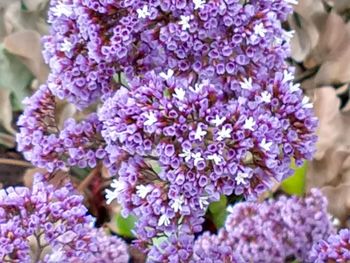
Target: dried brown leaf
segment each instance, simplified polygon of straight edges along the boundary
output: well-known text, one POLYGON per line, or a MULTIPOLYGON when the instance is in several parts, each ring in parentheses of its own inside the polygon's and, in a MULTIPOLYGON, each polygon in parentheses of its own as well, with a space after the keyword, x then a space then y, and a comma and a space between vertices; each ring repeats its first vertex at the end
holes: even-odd
POLYGON ((317 132, 318 138, 317 147, 317 151, 314 157, 317 161, 323 159, 325 152, 332 146, 337 142, 338 138, 342 136, 342 117, 339 111, 340 102, 336 95, 335 90, 331 87, 323 87, 315 90, 315 94, 314 109, 315 113, 319 120, 319 124, 317 132))
POLYGON ((295 14, 291 16, 288 21, 291 27, 295 32, 295 34, 291 41, 292 54, 292 58, 297 61, 301 62, 306 59, 318 42, 319 36, 318 23, 323 20, 323 18, 326 14, 321 0, 301 0, 295 8, 295 14))
POLYGON ((13 116, 12 113, 12 109, 10 97, 10 91, 5 89, 0 88, 0 123, 3 127, 4 129, 10 133, 14 134, 17 132, 12 128, 12 124, 11 126, 13 116))
POLYGON ((39 82, 43 83, 46 81, 49 70, 42 57, 41 52, 41 37, 39 33, 35 31, 31 30, 24 30, 19 32, 14 33, 8 36, 4 40, 4 46, 6 50, 15 55, 19 57, 21 60, 28 68, 39 81, 39 82))
POLYGON ((340 184, 340 185, 333 187, 335 186, 326 186, 321 189, 323 193, 324 193, 328 200, 329 206, 328 204, 328 209, 330 213, 338 218, 342 223, 344 225, 350 213, 350 184, 340 184))

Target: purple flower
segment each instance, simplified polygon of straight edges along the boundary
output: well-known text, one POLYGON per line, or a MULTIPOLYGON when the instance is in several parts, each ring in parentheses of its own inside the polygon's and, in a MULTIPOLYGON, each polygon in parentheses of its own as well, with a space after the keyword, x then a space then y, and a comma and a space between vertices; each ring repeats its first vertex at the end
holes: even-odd
MULTIPOLYGON (((226 220, 224 229, 219 230, 219 234, 210 236, 208 233, 199 237, 194 246, 194 262, 219 262, 214 260, 234 262, 283 262, 288 258, 294 258, 302 262, 315 262, 310 260, 310 251, 314 243, 329 236, 334 230, 327 213, 327 203, 325 198, 318 190, 313 189, 310 194, 303 198, 293 196, 289 198, 282 196, 275 200, 269 200, 262 203, 251 203, 247 202, 239 203, 228 209, 230 212, 226 220)), ((322 246, 317 247, 320 250, 322 246)))
POLYGON ((0 190, 0 259, 4 262, 8 261, 13 262, 60 262, 63 260, 69 262, 114 262, 119 263, 128 262, 127 248, 123 241, 115 237, 109 237, 101 230, 97 230, 92 227, 93 222, 93 218, 87 214, 87 209, 82 205, 83 197, 76 194, 72 185, 68 183, 61 188, 57 188, 47 182, 46 175, 35 174, 32 190, 25 187, 11 187, 0 190))
POLYGON ((341 229, 338 234, 333 234, 328 237, 324 238, 315 244, 312 249, 311 256, 311 260, 316 263, 329 262, 348 262, 350 259, 350 233, 349 229, 341 229))

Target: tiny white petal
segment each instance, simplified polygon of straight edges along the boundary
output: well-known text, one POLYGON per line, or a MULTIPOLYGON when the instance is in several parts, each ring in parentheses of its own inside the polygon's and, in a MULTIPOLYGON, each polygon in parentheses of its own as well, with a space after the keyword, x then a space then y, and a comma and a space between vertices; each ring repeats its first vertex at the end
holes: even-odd
POLYGON ((215 119, 210 122, 212 123, 217 127, 221 125, 225 122, 226 118, 227 117, 221 117, 218 115, 216 115, 215 119))
POLYGON ((298 5, 298 0, 285 0, 285 2, 289 3, 287 4, 298 5))
POLYGON ((59 17, 63 15, 67 16, 68 17, 72 15, 73 13, 73 6, 71 5, 65 4, 61 2, 55 6, 51 8, 51 12, 52 12, 54 16, 59 17))
POLYGON ((181 15, 180 18, 181 19, 179 23, 182 27, 182 30, 185 30, 190 29, 190 25, 189 22, 191 18, 190 16, 185 16, 181 15))
POLYGON ((255 122, 253 118, 251 117, 250 117, 246 119, 244 124, 243 127, 245 129, 249 130, 254 131, 254 127, 256 123, 255 122))
POLYGON ((204 137, 207 133, 207 131, 202 130, 202 129, 201 125, 198 125, 195 133, 195 139, 198 140, 202 141, 203 138, 201 137, 204 137))
POLYGON ((170 220, 168 216, 165 214, 164 214, 159 218, 158 225, 158 226, 162 226, 163 225, 168 226, 170 224, 170 220))
POLYGON ((184 202, 184 197, 182 196, 175 198, 173 204, 172 203, 171 208, 173 208, 173 209, 176 214, 177 212, 182 210, 182 206, 184 202))
POLYGON ((313 108, 312 102, 311 104, 310 101, 309 97, 305 96, 304 97, 302 101, 302 107, 305 108, 313 108))
POLYGON ((183 153, 179 154, 180 157, 184 158, 186 162, 189 162, 192 156, 192 152, 189 150, 184 150, 183 153))
POLYGON ((205 4, 205 0, 193 0, 193 2, 195 6, 194 8, 195 10, 203 8, 204 4, 205 4))
POLYGON ((148 115, 146 112, 145 116, 147 119, 144 123, 145 126, 151 126, 153 125, 158 121, 154 113, 153 112, 149 112, 148 115))
POLYGON ((109 190, 111 189, 107 189, 105 190, 106 194, 105 196, 106 200, 106 204, 108 204, 108 205, 112 203, 112 201, 116 199, 117 198, 119 193, 115 191, 109 190))
POLYGON ((199 205, 202 210, 206 208, 209 204, 208 200, 208 196, 201 196, 199 199, 199 205))
POLYGON ((71 42, 68 41, 70 40, 64 39, 64 41, 61 45, 60 51, 64 52, 68 52, 71 51, 71 50, 73 46, 71 42))
POLYGON ((284 71, 283 75, 284 73, 283 81, 281 82, 285 83, 288 82, 292 80, 294 80, 294 76, 293 73, 289 72, 288 70, 284 70, 284 71))
POLYGON ((172 96, 174 97, 181 101, 183 101, 185 97, 186 93, 184 89, 180 88, 175 88, 175 94, 172 96))
POLYGON ((199 162, 204 160, 202 157, 200 152, 197 153, 193 154, 192 153, 192 157, 194 160, 194 165, 196 165, 196 167, 199 162))
POLYGON ((251 90, 253 87, 252 78, 249 77, 248 79, 244 78, 242 83, 241 81, 240 84, 242 89, 251 90))
POLYGON ((153 190, 153 187, 150 185, 145 186, 143 185, 140 185, 136 186, 136 188, 137 192, 136 192, 139 197, 143 199, 153 190))
POLYGON ((238 172, 237 177, 236 175, 235 180, 237 184, 237 185, 244 184, 246 183, 245 179, 249 178, 249 174, 243 173, 242 172, 238 172))
POLYGON ((290 92, 292 93, 300 90, 300 84, 298 83, 295 84, 291 83, 289 87, 290 92))
POLYGON ((148 9, 147 5, 144 5, 142 9, 140 8, 141 9, 137 9, 138 17, 142 19, 147 18, 150 14, 148 10, 148 9))
POLYGON ((272 145, 272 142, 267 142, 265 138, 263 138, 262 143, 261 141, 260 145, 265 151, 269 151, 272 145))
POLYGON ((218 154, 212 154, 214 155, 210 155, 206 158, 209 160, 213 160, 216 165, 219 165, 222 161, 221 155, 220 157, 218 154))
POLYGON ((171 69, 169 69, 168 68, 167 73, 163 72, 160 73, 159 76, 166 80, 168 80, 173 77, 174 73, 175 72, 171 69))
POLYGON ((263 102, 268 103, 272 102, 271 101, 271 99, 272 95, 267 91, 263 91, 261 94, 261 98, 263 102))
POLYGON ((221 141, 227 138, 231 138, 231 134, 232 130, 233 129, 224 127, 220 130, 219 130, 217 134, 218 134, 217 140, 220 141, 221 141))
POLYGON ((254 26, 254 34, 259 36, 261 37, 265 37, 265 35, 267 31, 265 28, 263 23, 260 23, 254 26))

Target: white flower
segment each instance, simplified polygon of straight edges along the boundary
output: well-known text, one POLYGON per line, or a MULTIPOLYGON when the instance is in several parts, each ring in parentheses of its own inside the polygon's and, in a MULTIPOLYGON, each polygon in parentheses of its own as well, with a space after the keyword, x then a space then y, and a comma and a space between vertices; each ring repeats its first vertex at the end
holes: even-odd
POLYGON ((285 2, 289 3, 287 4, 298 5, 298 0, 285 0, 285 2))
POLYGON ((221 141, 227 138, 230 138, 231 136, 232 129, 230 128, 223 127, 221 128, 223 129, 219 130, 218 134, 217 132, 218 136, 217 140, 220 141, 221 141))
POLYGON ((294 76, 293 73, 289 72, 288 70, 284 70, 283 75, 283 81, 281 82, 285 83, 288 82, 292 80, 294 80, 294 76))
POLYGON ((168 68, 167 73, 163 72, 160 73, 159 76, 166 80, 168 80, 173 77, 174 73, 175 72, 171 69, 169 69, 168 68))
POLYGON ((292 93, 300 90, 300 84, 298 83, 295 84, 291 83, 289 87, 290 87, 290 90, 292 93))
POLYGON ((199 197, 199 205, 202 210, 208 206, 209 204, 208 200, 208 196, 203 196, 199 197))
POLYGON ((252 78, 249 77, 248 79, 244 78, 242 83, 241 81, 240 84, 242 89, 251 90, 253 87, 252 78))
POLYGON ((180 88, 175 88, 175 94, 172 96, 174 97, 181 101, 184 100, 185 96, 186 93, 184 89, 180 88))
POLYGON ((244 184, 246 183, 245 179, 249 178, 249 174, 243 173, 242 172, 238 172, 237 177, 236 175, 235 180, 237 184, 237 185, 244 184))
POLYGON ((286 41, 289 42, 290 42, 290 40, 294 37, 295 31, 293 30, 289 31, 285 31, 284 29, 283 34, 283 35, 286 41))
POLYGON ((200 152, 197 153, 193 154, 192 155, 192 156, 194 160, 194 164, 196 167, 199 162, 204 160, 202 157, 200 152))
POLYGON ((214 155, 210 155, 206 158, 209 160, 213 160, 216 165, 219 165, 222 161, 221 155, 220 157, 218 154, 212 154, 214 155))
POLYGON ((68 41, 70 40, 64 39, 64 41, 61 45, 60 51, 64 52, 68 52, 71 51, 71 50, 73 46, 71 42, 68 41))
POLYGON ((154 113, 153 112, 149 112, 147 116, 147 112, 145 115, 145 116, 147 119, 144 123, 145 126, 150 126, 154 125, 157 121, 157 119, 154 113))
POLYGON ((105 196, 106 200, 106 204, 108 204, 108 205, 112 203, 112 201, 118 197, 119 193, 115 191, 109 190, 111 189, 107 189, 105 190, 106 194, 105 196))
POLYGON ((265 28, 263 23, 260 23, 254 26, 254 34, 260 36, 260 37, 264 37, 267 31, 265 28))
POLYGON ((261 141, 260 145, 265 151, 269 151, 272 145, 272 142, 267 142, 265 138, 263 138, 262 143, 261 141))
POLYGON ((72 5, 68 5, 61 2, 55 6, 51 8, 51 12, 52 12, 54 16, 59 17, 63 15, 65 15, 67 17, 71 16, 73 14, 73 10, 72 5))
POLYGON ((136 188, 137 192, 136 192, 139 197, 143 199, 153 190, 153 187, 150 185, 145 186, 143 185, 137 185, 136 188))
POLYGON ((113 188, 114 188, 114 190, 106 189, 106 194, 105 199, 106 197, 106 203, 109 204, 115 199, 117 198, 119 194, 125 190, 126 186, 125 182, 114 179, 111 184, 110 186, 113 188))
POLYGON ((227 117, 221 117, 218 115, 216 115, 214 120, 211 121, 211 123, 212 123, 217 127, 221 125, 225 122, 226 118, 227 117))
POLYGON ((178 23, 182 26, 182 30, 185 30, 190 29, 190 25, 189 22, 191 18, 190 16, 185 16, 181 15, 180 17, 181 21, 178 23))
POLYGON ((171 208, 173 208, 174 212, 177 213, 177 212, 182 210, 182 206, 184 202, 184 197, 182 195, 179 197, 175 198, 173 204, 172 203, 171 208))
POLYGON ((302 107, 305 108, 312 108, 313 106, 311 102, 310 101, 309 97, 305 96, 304 95, 302 102, 302 107))
POLYGON ((164 214, 159 218, 158 225, 158 226, 162 226, 163 225, 168 226, 170 224, 170 220, 168 216, 165 214, 164 214))
POLYGON ((195 10, 203 8, 204 3, 205 5, 205 0, 193 0, 193 2, 195 6, 194 8, 195 10))
POLYGON ((142 9, 140 8, 141 9, 137 9, 138 17, 139 18, 143 19, 148 17, 150 14, 148 10, 148 9, 147 5, 144 5, 142 9))
POLYGON ((202 141, 202 137, 204 137, 207 133, 207 131, 202 130, 202 129, 201 125, 198 125, 195 133, 195 139, 198 140, 202 141))
POLYGON ((268 103, 272 102, 271 101, 271 99, 272 95, 267 91, 263 91, 261 94, 261 98, 263 102, 268 103))
POLYGON ((186 162, 189 162, 192 156, 192 154, 191 150, 184 150, 183 153, 182 152, 179 156, 185 159, 186 162))
POLYGON ((254 131, 254 128, 253 128, 255 125, 256 124, 253 118, 251 117, 250 117, 246 119, 244 124, 243 127, 245 129, 249 130, 254 131))
POLYGON ((232 206, 228 206, 226 209, 227 212, 232 213, 234 212, 234 206, 230 205, 232 206))

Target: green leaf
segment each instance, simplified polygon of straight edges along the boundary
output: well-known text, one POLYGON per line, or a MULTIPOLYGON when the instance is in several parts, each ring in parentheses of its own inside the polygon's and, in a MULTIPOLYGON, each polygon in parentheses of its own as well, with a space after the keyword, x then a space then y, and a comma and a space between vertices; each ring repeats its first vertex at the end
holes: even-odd
POLYGON ((227 205, 227 197, 223 195, 222 194, 219 201, 211 203, 209 206, 209 210, 211 214, 212 219, 217 228, 221 228, 224 224, 226 219, 227 213, 226 209, 227 205))
POLYGON ((303 162, 305 163, 300 167, 296 167, 293 161, 292 166, 292 167, 295 171, 294 175, 284 180, 281 185, 282 190, 288 194, 302 196, 305 192, 305 178, 307 167, 307 162, 303 162))
POLYGON ((15 56, 6 51, 6 50, 2 44, 0 44, 0 89, 5 89, 11 92, 11 99, 12 105, 16 108, 13 110, 18 110, 23 108, 21 101, 26 97, 30 95, 28 88, 33 78, 33 76, 30 71, 26 68, 20 60, 15 56))
POLYGON ((115 220, 118 234, 124 237, 131 238, 135 236, 132 234, 132 230, 134 227, 136 219, 133 215, 132 217, 131 215, 126 218, 125 218, 120 214, 116 214, 115 216, 115 220))
POLYGON ((216 202, 212 202, 209 206, 209 211, 214 214, 220 213, 222 210, 226 210, 227 202, 227 197, 223 195, 220 198, 220 200, 216 202))
POLYGON ((217 228, 218 229, 223 227, 225 223, 226 219, 226 218, 228 214, 226 210, 226 208, 224 209, 212 216, 212 219, 214 223, 217 228))

